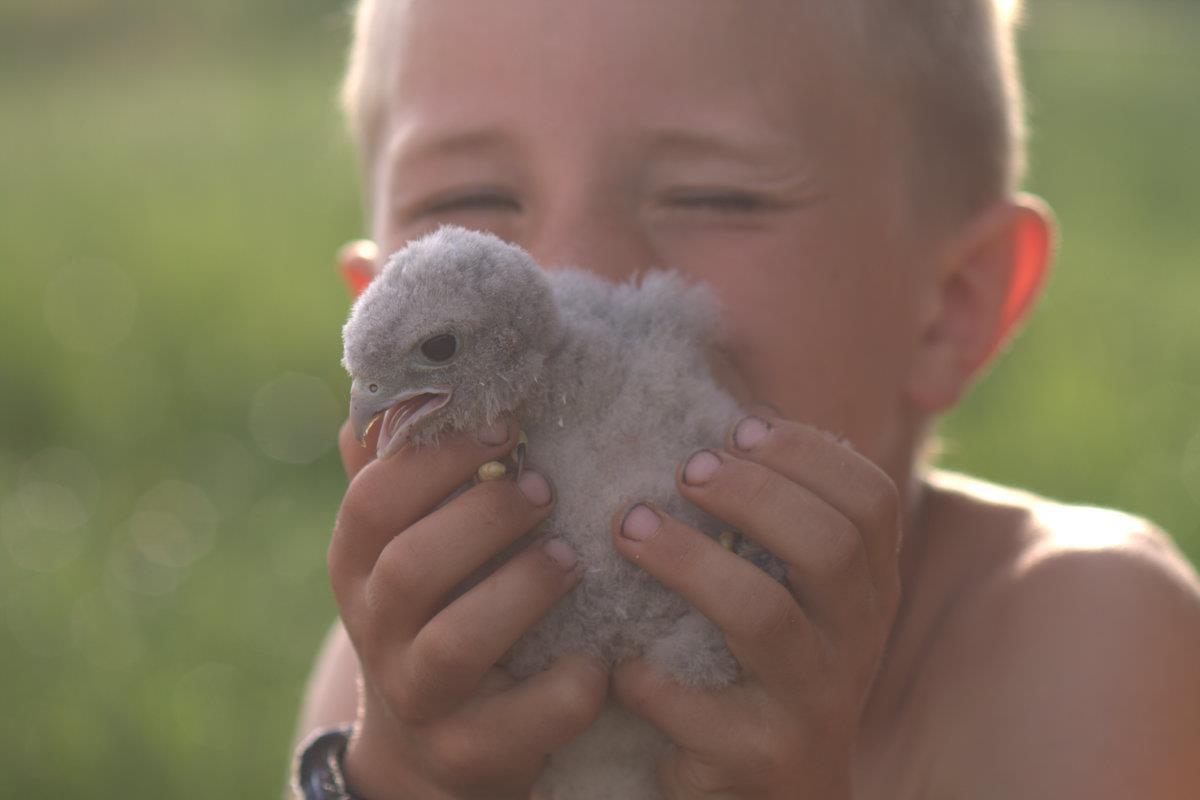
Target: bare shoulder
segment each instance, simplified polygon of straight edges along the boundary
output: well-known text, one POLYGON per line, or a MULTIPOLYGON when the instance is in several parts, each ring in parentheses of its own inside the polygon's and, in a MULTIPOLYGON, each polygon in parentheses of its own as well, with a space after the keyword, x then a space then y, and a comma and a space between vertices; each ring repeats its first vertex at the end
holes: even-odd
POLYGON ((959 592, 952 623, 946 626, 935 670, 941 690, 929 709, 940 755, 929 774, 935 795, 985 797, 1200 798, 1200 580, 1167 535, 1146 520, 1110 509, 1067 505, 946 473, 932 479, 947 522, 957 523, 935 533, 944 546, 981 554, 969 590, 959 592))

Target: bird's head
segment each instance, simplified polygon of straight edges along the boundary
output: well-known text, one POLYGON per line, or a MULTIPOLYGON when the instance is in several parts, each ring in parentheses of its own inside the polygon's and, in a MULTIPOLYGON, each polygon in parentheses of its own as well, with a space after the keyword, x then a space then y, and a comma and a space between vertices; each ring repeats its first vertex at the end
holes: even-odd
POLYGON ((525 251, 493 235, 445 225, 393 254, 382 272, 356 301, 343 331, 344 365, 352 379, 349 417, 361 442, 374 421, 382 415, 378 454, 382 458, 408 440, 420 443, 434 440, 439 432, 479 427, 519 407, 539 383, 546 357, 557 345, 560 335, 558 314, 547 278, 525 251))

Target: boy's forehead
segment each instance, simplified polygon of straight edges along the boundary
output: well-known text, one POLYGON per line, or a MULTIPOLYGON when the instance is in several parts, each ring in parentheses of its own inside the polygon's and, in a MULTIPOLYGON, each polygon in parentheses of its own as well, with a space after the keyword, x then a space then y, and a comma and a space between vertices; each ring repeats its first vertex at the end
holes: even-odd
POLYGON ((802 3, 789 0, 572 0, 568 4, 557 0, 414 0, 397 4, 397 17, 390 21, 392 106, 458 106, 466 96, 474 103, 503 105, 521 102, 521 96, 565 96, 586 100, 592 108, 635 110, 638 102, 669 117, 677 105, 687 110, 698 102, 756 102, 764 108, 792 106, 845 81, 853 59, 828 2, 802 3))

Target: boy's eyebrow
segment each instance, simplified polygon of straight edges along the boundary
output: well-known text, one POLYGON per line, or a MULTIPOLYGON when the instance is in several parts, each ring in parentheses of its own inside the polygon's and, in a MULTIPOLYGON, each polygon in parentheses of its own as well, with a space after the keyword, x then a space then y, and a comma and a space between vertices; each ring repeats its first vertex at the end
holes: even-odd
POLYGON ((732 160, 755 163, 760 162, 764 156, 769 156, 790 149, 794 150, 796 143, 782 138, 762 138, 750 139, 731 134, 681 128, 650 128, 645 130, 645 140, 651 152, 677 152, 682 154, 711 155, 723 157, 732 160))
MULTIPOLYGON (((752 163, 761 161, 764 156, 795 148, 795 142, 783 138, 747 139, 726 133, 673 127, 643 128, 641 140, 650 152, 717 156, 732 160, 752 163)), ((393 140, 389 149, 397 160, 416 160, 435 155, 443 155, 514 146, 516 141, 502 129, 493 127, 478 127, 444 132, 413 130, 401 132, 393 140)))
POLYGON ((504 146, 511 147, 514 143, 513 139, 498 128, 488 127, 478 127, 439 133, 435 132, 427 133, 418 129, 399 132, 391 143, 389 149, 394 158, 406 160, 416 160, 435 155, 451 155, 455 153, 484 149, 493 149, 504 146))

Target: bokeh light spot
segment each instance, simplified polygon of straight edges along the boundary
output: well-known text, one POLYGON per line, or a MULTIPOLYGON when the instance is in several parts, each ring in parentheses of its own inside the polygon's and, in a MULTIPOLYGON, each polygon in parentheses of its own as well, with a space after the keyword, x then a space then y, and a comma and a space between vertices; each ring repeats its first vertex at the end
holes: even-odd
POLYGON ((253 397, 249 411, 248 424, 251 435, 258 447, 269 457, 286 463, 303 464, 311 463, 336 445, 337 431, 345 412, 340 403, 326 384, 313 376, 296 373, 285 373, 259 389, 253 397))
POLYGON ((0 504, 0 540, 13 562, 25 569, 37 572, 53 572, 71 562, 83 552, 88 537, 85 526, 93 515, 99 495, 100 479, 92 465, 82 454, 66 448, 52 447, 41 451, 25 461, 17 472, 15 490, 0 504))
POLYGON ((112 264, 97 259, 67 265, 51 278, 45 290, 44 305, 46 324, 52 335, 65 347, 79 352, 98 353, 108 351, 128 335, 133 326, 137 295, 136 287, 126 273, 112 264))
POLYGON ((179 480, 165 480, 144 493, 137 502, 129 523, 130 541, 144 559, 157 565, 183 569, 208 551, 213 543, 220 514, 200 487, 179 480))
POLYGON ((134 514, 130 519, 129 528, 133 544, 144 558, 156 564, 169 567, 180 568, 187 566, 192 560, 192 545, 190 533, 185 525, 174 515, 157 511, 143 511, 134 514))
POLYGON ((57 513, 43 502, 57 495, 62 496, 67 490, 53 484, 24 484, 21 491, 6 499, 0 507, 0 540, 12 561, 22 568, 36 572, 54 572, 78 557, 84 549, 86 530, 78 525, 65 524, 77 518, 77 512, 57 513), (62 491, 38 492, 37 487, 47 488, 52 487, 62 491), (31 516, 26 510, 31 506, 35 509, 35 516, 31 516))
POLYGON ((39 527, 61 532, 74 530, 86 523, 90 515, 77 494, 69 488, 58 483, 42 481, 29 481, 21 483, 17 492, 23 511, 31 523, 39 527))
POLYGON ((154 596, 166 595, 176 590, 179 580, 179 570, 174 568, 148 559, 140 548, 131 541, 123 541, 114 545, 110 552, 108 568, 110 577, 123 588, 138 594, 154 596))
POLYGON ((72 491, 88 515, 93 511, 97 502, 101 483, 99 475, 87 457, 77 451, 62 447, 50 447, 39 452, 23 463, 19 473, 19 482, 24 483, 44 482, 61 485, 72 491))

